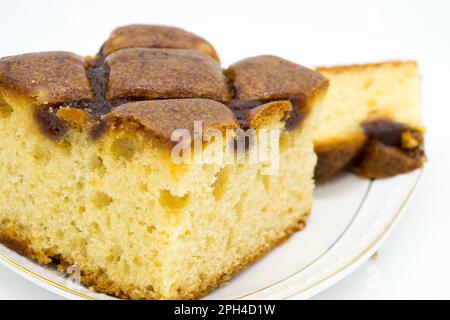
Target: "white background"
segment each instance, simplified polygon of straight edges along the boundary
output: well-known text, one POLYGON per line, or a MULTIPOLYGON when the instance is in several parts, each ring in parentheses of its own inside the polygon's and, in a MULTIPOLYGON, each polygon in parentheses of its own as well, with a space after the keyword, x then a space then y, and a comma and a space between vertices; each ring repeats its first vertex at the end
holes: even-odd
MULTIPOLYGON (((166 0, 148 1, 79 1, 8 1, 2 0, 0 26, 0 56, 19 54, 27 52, 57 50, 73 51, 82 55, 95 54, 112 29, 119 25, 134 23, 164 24, 178 26, 201 35, 213 43, 220 55, 224 66, 248 56, 271 53, 308 66, 372 62, 390 59, 413 59, 419 62, 423 80, 423 98, 424 120, 428 128, 426 145, 429 162, 415 198, 396 230, 380 250, 377 259, 369 261, 351 275, 336 285, 318 295, 317 299, 386 299, 401 298, 450 299, 450 142, 450 1, 345 1, 243 1, 170 1, 166 0)), ((58 297, 30 283, 0 266, 0 299, 54 299, 58 297)))

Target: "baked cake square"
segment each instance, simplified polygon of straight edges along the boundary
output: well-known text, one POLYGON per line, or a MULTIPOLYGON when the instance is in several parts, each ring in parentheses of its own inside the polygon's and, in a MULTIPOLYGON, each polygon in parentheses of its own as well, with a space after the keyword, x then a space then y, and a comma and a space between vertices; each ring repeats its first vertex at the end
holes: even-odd
MULTIPOLYGON (((84 58, 68 52, 48 52, 6 57, 0 60, 0 199, 0 242, 44 264, 55 263, 63 270, 79 268, 83 284, 96 290, 119 297, 137 299, 188 299, 202 296, 288 238, 294 231, 302 229, 311 209, 316 159, 313 143, 313 123, 316 118, 316 107, 327 91, 328 79, 319 73, 274 56, 263 56, 242 60, 223 71, 214 48, 203 39, 177 28, 156 26, 135 25, 116 29, 96 56, 84 58), (237 134, 220 139, 202 141, 209 132, 225 133, 278 131, 276 174, 266 174, 267 162, 210 161, 205 151, 212 146, 225 153, 240 143, 237 134), (184 140, 183 153, 202 157, 202 162, 173 162, 173 152, 179 141, 173 141, 173 135, 179 129, 193 140, 184 140), (202 131, 196 130, 195 122, 202 122, 202 131), (195 142, 200 138, 200 148, 195 148, 195 142)), ((260 140, 259 134, 256 140, 250 140, 235 154, 245 160, 252 154, 260 140)))

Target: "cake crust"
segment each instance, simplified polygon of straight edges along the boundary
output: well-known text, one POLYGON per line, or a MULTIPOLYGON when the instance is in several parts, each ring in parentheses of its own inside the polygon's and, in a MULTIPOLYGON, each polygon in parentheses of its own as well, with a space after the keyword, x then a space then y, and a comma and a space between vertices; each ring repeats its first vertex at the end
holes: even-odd
POLYGON ((44 105, 51 105, 63 103, 70 101, 92 101, 93 95, 85 71, 83 58, 72 53, 64 52, 41 52, 8 57, 0 59, 0 86, 5 90, 11 90, 15 93, 29 98, 35 99, 37 103, 44 105))
MULTIPOLYGON (((35 118, 44 135, 56 140, 62 139, 69 125, 89 129, 95 141, 108 127, 104 120, 116 108, 129 102, 159 99, 180 99, 203 98, 225 103, 238 121, 238 125, 245 129, 257 114, 267 107, 257 108, 266 103, 287 100, 294 106, 286 117, 286 129, 296 128, 310 111, 309 106, 323 97, 329 85, 328 80, 318 73, 283 59, 272 56, 263 56, 246 59, 231 66, 224 74, 218 62, 203 52, 194 50, 158 48, 164 44, 151 46, 151 41, 145 48, 124 46, 107 56, 88 57, 84 60, 79 56, 65 52, 45 52, 4 58, 0 60, 0 78, 1 90, 9 91, 17 99, 33 99, 31 105, 36 108, 35 118)), ((270 107, 281 107, 280 111, 265 113, 265 122, 269 121, 268 116, 279 117, 279 112, 284 113, 284 104, 276 103, 270 107)), ((151 119, 153 115, 144 116, 147 109, 141 109, 137 111, 141 118, 151 119)), ((218 123, 223 119, 223 112, 216 115, 218 123)), ((208 117, 212 115, 216 107, 208 111, 208 117)), ((157 33, 159 28, 150 29, 157 33)), ((159 127, 155 122, 153 128, 159 127)))
POLYGON ((377 69, 381 67, 392 67, 394 68, 408 66, 415 68, 419 67, 418 66, 417 62, 412 60, 394 60, 390 61, 387 61, 371 63, 359 64, 354 64, 334 66, 320 66, 315 69, 316 71, 324 73, 328 72, 337 74, 341 73, 356 72, 366 71, 372 69, 377 69))
POLYGON ((108 122, 113 123, 118 120, 130 120, 135 121, 142 125, 146 130, 168 142, 171 142, 171 135, 174 130, 182 128, 188 130, 192 137, 196 136, 194 129, 194 121, 201 121, 204 132, 214 128, 219 130, 232 129, 237 129, 238 125, 231 110, 221 103, 212 100, 202 99, 172 99, 168 100, 158 100, 135 102, 124 104, 114 109, 107 117, 108 122))
POLYGON ((178 28, 169 26, 147 25, 142 25, 136 24, 117 28, 112 33, 109 38, 104 44, 100 52, 104 57, 120 49, 131 48, 158 48, 181 49, 188 49, 202 52, 210 56, 216 60, 220 60, 213 46, 204 39, 194 34, 178 28))
POLYGON ((278 57, 267 55, 244 59, 232 65, 227 69, 226 73, 232 82, 234 87, 236 99, 247 101, 258 100, 282 100, 291 97, 295 97, 306 105, 308 100, 312 99, 328 88, 329 83, 328 79, 320 74, 309 69, 278 57))
POLYGON ((149 49, 136 48, 132 49, 124 49, 116 52, 107 57, 105 61, 109 71, 109 80, 105 97, 109 100, 121 98, 129 98, 154 99, 163 98, 167 99, 174 98, 207 98, 224 102, 228 101, 231 97, 227 83, 218 62, 207 55, 193 50, 171 49, 149 49))

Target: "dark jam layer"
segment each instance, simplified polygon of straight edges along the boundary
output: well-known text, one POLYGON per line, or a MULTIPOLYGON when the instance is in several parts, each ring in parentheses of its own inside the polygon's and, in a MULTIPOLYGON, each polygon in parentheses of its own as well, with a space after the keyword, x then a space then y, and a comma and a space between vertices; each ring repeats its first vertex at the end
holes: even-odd
MULTIPOLYGON (((67 124, 62 120, 57 117, 56 112, 60 107, 67 107, 78 108, 88 112, 99 120, 97 125, 92 128, 90 135, 93 140, 97 139, 106 131, 107 123, 101 119, 101 116, 110 113, 113 108, 126 103, 137 101, 144 101, 149 99, 145 97, 130 97, 122 99, 110 100, 106 100, 106 93, 109 74, 109 69, 103 58, 100 54, 86 63, 86 75, 95 99, 88 101, 71 101, 56 105, 49 105, 43 106, 36 111, 35 117, 40 126, 41 130, 48 136, 55 139, 60 139, 67 132, 67 124)), ((285 99, 244 101, 235 99, 231 100, 228 106, 233 112, 241 128, 248 129, 249 125, 246 119, 247 112, 263 104, 279 100, 287 100, 291 102, 293 106, 290 116, 286 122, 285 127, 288 130, 292 130, 298 127, 305 118, 306 110, 300 100, 292 97, 286 97, 285 99)), ((231 80, 228 80, 228 84, 233 97, 235 96, 235 89, 231 80)))
POLYGON ((421 132, 406 125, 385 119, 378 119, 363 122, 361 126, 369 140, 377 140, 385 145, 399 148, 409 156, 413 158, 419 158, 424 156, 423 145, 423 136, 421 132), (408 146, 408 141, 406 139, 412 140, 413 144, 414 145, 408 146))
POLYGON ((106 94, 106 88, 109 74, 109 70, 102 57, 98 57, 91 61, 86 68, 86 73, 91 89, 93 92, 95 101, 89 103, 88 107, 93 115, 100 116, 109 113, 112 109, 112 102, 105 100, 106 94))
POLYGON ((47 136, 54 139, 58 139, 64 136, 68 129, 68 125, 63 121, 57 117, 56 113, 50 110, 46 110, 41 108, 36 108, 34 113, 35 119, 39 126, 42 132, 47 136))
POLYGON ((401 124, 388 120, 375 120, 367 121, 361 124, 367 136, 367 141, 361 153, 354 163, 353 168, 358 174, 364 177, 372 179, 390 177, 398 174, 410 172, 421 167, 425 159, 423 145, 423 136, 421 132, 406 125, 401 124))
POLYGON ((361 125, 364 130, 365 134, 370 138, 376 139, 387 145, 401 147, 401 138, 402 132, 406 129, 405 125, 387 120, 381 119, 383 120, 374 120, 363 122, 361 125))
POLYGON ((411 171, 421 167, 424 161, 423 136, 421 132, 406 125, 386 119, 379 119, 362 122, 361 125, 367 138, 364 143, 357 140, 353 141, 349 141, 342 144, 332 145, 324 149, 316 150, 318 157, 318 163, 315 170, 315 177, 316 181, 322 182, 326 181, 335 174, 345 168, 350 168, 362 176, 370 179, 390 177, 399 174, 411 171))
POLYGON ((233 112, 240 127, 244 128, 248 128, 250 126, 249 125, 246 119, 246 116, 249 111, 267 102, 259 100, 246 101, 238 100, 232 100, 228 105, 228 106, 233 112))
POLYGON ((48 136, 55 139, 60 139, 67 132, 67 124, 62 120, 57 117, 56 112, 60 107, 68 107, 81 109, 98 118, 98 123, 91 128, 90 135, 93 140, 98 139, 106 131, 107 123, 100 117, 109 113, 115 107, 129 102, 136 101, 147 100, 144 98, 136 98, 118 99, 110 101, 106 99, 106 90, 109 74, 108 66, 104 62, 104 57, 98 56, 86 64, 86 75, 95 99, 88 101, 71 101, 56 105, 47 105, 46 108, 38 108, 35 114, 35 117, 40 126, 41 130, 48 136))

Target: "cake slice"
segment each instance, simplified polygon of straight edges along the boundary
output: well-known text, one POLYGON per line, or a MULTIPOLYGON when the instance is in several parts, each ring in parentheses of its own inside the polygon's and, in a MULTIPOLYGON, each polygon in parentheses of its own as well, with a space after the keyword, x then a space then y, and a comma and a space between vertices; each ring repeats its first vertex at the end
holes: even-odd
POLYGON ((135 299, 187 299, 200 297, 231 277, 303 227, 312 206, 313 177, 316 160, 312 139, 312 129, 316 104, 324 97, 329 81, 321 74, 277 57, 266 56, 247 59, 233 65, 223 73, 214 49, 204 40, 179 29, 156 26, 130 26, 115 31, 96 57, 83 58, 68 52, 51 52, 28 54, 0 59, 0 199, 0 242, 44 264, 56 263, 62 271, 80 269, 82 283, 98 291, 119 297, 135 299), (268 144, 276 159, 275 170, 267 171, 274 164, 271 157, 255 162, 247 161, 258 148, 261 136, 236 151, 236 156, 246 161, 225 161, 223 156, 214 157, 214 150, 220 155, 239 146, 239 134, 249 129, 259 134, 264 130, 279 133, 279 144, 268 144), (182 141, 183 155, 193 153, 180 162, 174 161, 174 152, 182 141), (174 132, 188 134, 189 140, 173 140, 174 132), (211 132, 225 137, 202 141, 211 132), (194 121, 201 121, 202 130, 197 130, 194 121))
POLYGON ((350 168, 365 178, 384 178, 411 171, 421 167, 424 162, 423 139, 424 128, 421 121, 420 104, 420 79, 417 63, 410 61, 402 62, 396 61, 373 64, 331 67, 321 67, 316 70, 330 79, 330 88, 321 108, 321 120, 314 123, 314 146, 319 159, 315 174, 317 180, 324 181, 345 168, 350 168))

